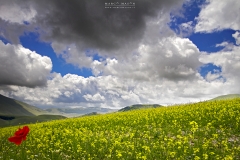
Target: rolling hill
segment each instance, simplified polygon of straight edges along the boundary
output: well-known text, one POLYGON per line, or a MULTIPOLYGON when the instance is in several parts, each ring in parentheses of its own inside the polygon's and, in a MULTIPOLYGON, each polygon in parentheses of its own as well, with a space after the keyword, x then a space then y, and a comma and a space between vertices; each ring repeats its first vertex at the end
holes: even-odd
POLYGON ((117 111, 114 109, 105 108, 95 107, 80 107, 78 108, 53 108, 47 109, 45 110, 49 112, 49 113, 63 115, 69 117, 75 117, 84 115, 94 113, 96 112, 101 114, 102 113, 107 113, 117 111))
POLYGON ((11 147, 7 139, 10 133, 14 133, 18 127, 12 127, 0 129, 0 141, 1 139, 0 156, 4 159, 31 159, 26 157, 33 155, 37 159, 99 159, 103 160, 108 159, 114 159, 112 160, 123 159, 129 160, 140 159, 150 160, 157 159, 161 160, 172 159, 181 159, 185 160, 196 159, 218 159, 240 160, 239 148, 240 144, 239 127, 240 121, 239 117, 240 109, 240 98, 220 101, 207 101, 164 107, 134 110, 127 112, 117 112, 108 114, 65 119, 64 120, 32 125, 29 125, 31 133, 22 147, 11 147))
POLYGON ((20 125, 27 124, 32 124, 42 122, 50 121, 54 120, 65 119, 66 117, 59 115, 39 115, 37 116, 0 116, 0 127, 4 127, 20 125))
POLYGON ((0 94, 0 127, 4 127, 17 125, 22 124, 27 124, 47 121, 60 119, 67 118, 61 115, 51 115, 51 113, 47 111, 41 109, 30 105, 26 103, 10 98, 4 96, 0 94))
POLYGON ((35 107, 23 102, 10 98, 4 96, 0 94, 0 115, 4 115, 19 116, 35 116, 44 114, 48 114, 49 112, 46 111, 39 108, 35 107))
POLYGON ((221 100, 225 100, 229 99, 240 98, 240 94, 229 94, 225 95, 219 96, 210 100, 210 101, 221 100))
POLYGON ((119 110, 119 112, 123 112, 133 110, 143 109, 150 108, 164 107, 158 104, 136 104, 134 105, 125 107, 119 110))

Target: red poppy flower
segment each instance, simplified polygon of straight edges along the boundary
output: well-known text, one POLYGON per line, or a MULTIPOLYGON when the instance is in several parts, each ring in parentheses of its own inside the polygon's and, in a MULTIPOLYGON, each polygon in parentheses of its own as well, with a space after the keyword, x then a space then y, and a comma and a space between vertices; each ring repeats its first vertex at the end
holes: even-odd
POLYGON ((15 132, 14 136, 13 136, 7 139, 10 140, 8 141, 15 143, 16 145, 20 145, 24 139, 25 140, 26 140, 27 134, 28 134, 30 130, 28 126, 24 126, 22 129, 20 128, 15 132))

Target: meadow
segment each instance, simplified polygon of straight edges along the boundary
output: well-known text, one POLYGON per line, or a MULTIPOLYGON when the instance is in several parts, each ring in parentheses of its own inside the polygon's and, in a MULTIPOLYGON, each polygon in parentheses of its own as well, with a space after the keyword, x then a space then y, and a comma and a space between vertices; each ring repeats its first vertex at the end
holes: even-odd
POLYGON ((118 160, 133 160, 137 159, 148 160, 201 160, 205 159, 220 160, 236 160, 240 159, 240 98, 236 98, 231 100, 224 100, 204 102, 148 109, 144 109, 125 112, 119 112, 108 114, 65 119, 28 125, 30 130, 26 140, 19 146, 9 142, 7 139, 15 133, 19 126, 13 127, 0 128, 0 159, 9 160, 45 159, 54 160, 105 160, 109 159, 118 160))

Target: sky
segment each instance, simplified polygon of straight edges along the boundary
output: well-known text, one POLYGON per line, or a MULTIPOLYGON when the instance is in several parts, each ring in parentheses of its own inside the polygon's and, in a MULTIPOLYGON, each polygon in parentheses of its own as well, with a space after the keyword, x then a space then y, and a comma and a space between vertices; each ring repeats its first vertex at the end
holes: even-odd
POLYGON ((197 102, 207 100, 224 94, 240 94, 240 13, 240 0, 221 1, 217 0, 127 0, 121 1, 111 0, 40 0, 0 0, 0 94, 20 100, 43 109, 53 107, 57 108, 70 107, 93 107, 112 108, 116 109, 135 104, 155 104, 168 105, 197 102), (107 8, 105 3, 134 3, 135 7, 107 8))

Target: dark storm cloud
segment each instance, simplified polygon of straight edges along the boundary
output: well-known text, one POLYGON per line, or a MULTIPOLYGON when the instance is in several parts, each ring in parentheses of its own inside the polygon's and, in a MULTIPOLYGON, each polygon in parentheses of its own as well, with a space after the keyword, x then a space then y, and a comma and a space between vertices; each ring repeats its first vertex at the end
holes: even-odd
MULTIPOLYGON (((34 31, 39 32, 42 40, 51 42, 53 46, 59 46, 60 50, 68 45, 75 44, 77 52, 72 57, 78 60, 77 54, 84 51, 84 49, 94 49, 104 54, 109 55, 113 55, 117 52, 122 55, 129 53, 127 48, 136 49, 144 34, 145 34, 147 19, 157 16, 159 11, 168 13, 171 7, 181 4, 183 0, 134 0, 130 2, 135 2, 135 8, 127 9, 109 9, 105 8, 105 2, 114 2, 117 0, 41 0, 10 0, 6 1, 0 0, 0 11, 7 10, 0 14, 0 36, 12 42, 9 46, 1 43, 0 66, 6 68, 0 72, 5 76, 0 77, 0 84, 9 85, 15 85, 31 87, 42 85, 46 83, 46 77, 52 69, 52 64, 50 59, 42 57, 42 60, 39 59, 40 55, 27 51, 22 47, 17 46, 19 43, 19 36, 26 32, 30 32, 34 31), (3 55, 3 50, 7 54, 3 55), (28 56, 33 54, 34 57, 28 56), (11 57, 9 53, 13 53, 11 57)), ((55 51, 58 49, 53 47, 55 51)))
POLYGON ((106 2, 113 2, 115 1, 97 0, 69 0, 71 1, 63 0, 43 0, 39 1, 35 0, 36 1, 30 1, 38 13, 36 17, 36 23, 41 26, 43 30, 48 31, 42 38, 50 41, 54 40, 60 43, 68 44, 71 43, 78 43, 87 48, 93 48, 107 50, 115 50, 125 46, 133 42, 136 44, 140 41, 144 33, 146 22, 146 18, 155 16, 160 9, 169 9, 169 7, 176 3, 180 3, 179 0, 151 0, 145 1, 141 0, 130 1, 135 3, 135 9, 106 9, 104 6, 106 2))

